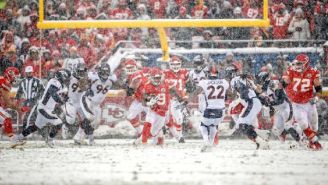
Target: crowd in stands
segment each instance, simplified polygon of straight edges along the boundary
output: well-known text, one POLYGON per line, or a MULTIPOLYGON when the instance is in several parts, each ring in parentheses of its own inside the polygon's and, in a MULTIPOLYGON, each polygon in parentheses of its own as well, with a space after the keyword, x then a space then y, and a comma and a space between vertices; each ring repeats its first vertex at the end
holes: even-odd
MULTIPOLYGON (((101 59, 109 56, 116 43, 120 41, 135 41, 126 45, 126 47, 145 48, 159 48, 160 46, 156 29, 148 28, 129 29, 125 28, 107 29, 65 29, 41 30, 37 29, 38 13, 38 2, 34 0, 6 0, 0 4, 0 28, 1 32, 0 59, 0 75, 9 66, 16 66, 24 73, 24 67, 33 65, 36 76, 40 73, 45 77, 65 65, 65 59, 82 57, 89 68, 93 68, 101 59)), ((269 16, 271 23, 270 28, 214 28, 210 29, 198 28, 173 28, 165 30, 175 47, 194 48, 209 48, 277 46, 281 47, 294 46, 306 46, 310 43, 305 40, 327 40, 328 10, 328 0, 270 0, 269 16), (261 40, 280 40, 282 39, 290 39, 298 42, 268 43, 261 40), (252 40, 255 42, 221 43, 222 40, 252 40)), ((262 12, 263 0, 257 0, 44 0, 45 8, 45 20, 109 20, 136 19, 140 20, 159 19, 212 19, 263 18, 262 12)), ((327 50, 323 57, 325 66, 327 62, 327 50)))

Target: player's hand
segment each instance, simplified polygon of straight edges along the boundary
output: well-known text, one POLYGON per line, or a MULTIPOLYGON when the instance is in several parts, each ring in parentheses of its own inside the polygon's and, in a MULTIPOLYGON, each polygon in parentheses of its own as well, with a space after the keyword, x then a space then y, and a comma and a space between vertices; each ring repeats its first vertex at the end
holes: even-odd
POLYGON ((317 96, 315 97, 314 97, 311 99, 310 100, 311 105, 313 105, 317 103, 319 99, 317 96))
POLYGON ((25 113, 29 111, 30 109, 30 107, 26 106, 22 106, 24 107, 20 107, 22 108, 20 109, 22 113, 25 113))
POLYGON ((157 96, 153 97, 145 104, 150 107, 154 106, 157 102, 158 101, 158 97, 157 96))

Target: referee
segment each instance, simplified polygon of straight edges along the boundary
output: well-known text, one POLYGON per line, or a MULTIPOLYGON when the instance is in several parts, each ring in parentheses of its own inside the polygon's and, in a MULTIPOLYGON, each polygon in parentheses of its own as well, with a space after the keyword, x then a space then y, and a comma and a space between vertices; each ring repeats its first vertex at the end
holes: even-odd
POLYGON ((36 116, 34 113, 36 109, 36 104, 43 94, 44 90, 44 87, 40 79, 33 77, 33 73, 34 71, 32 66, 27 66, 25 69, 25 75, 26 77, 20 82, 16 95, 16 99, 21 100, 22 100, 21 106, 30 108, 29 109, 29 110, 24 116, 23 122, 23 126, 24 128, 28 126, 31 122, 34 123, 36 118, 36 116))

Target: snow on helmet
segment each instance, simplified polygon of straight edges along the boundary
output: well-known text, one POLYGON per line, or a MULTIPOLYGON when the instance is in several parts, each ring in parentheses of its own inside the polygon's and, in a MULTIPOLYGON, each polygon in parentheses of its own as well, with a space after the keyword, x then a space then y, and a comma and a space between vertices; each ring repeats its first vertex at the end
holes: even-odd
POLYGON ((126 74, 129 75, 130 75, 136 72, 138 69, 136 60, 131 58, 128 58, 124 60, 125 70, 126 74))

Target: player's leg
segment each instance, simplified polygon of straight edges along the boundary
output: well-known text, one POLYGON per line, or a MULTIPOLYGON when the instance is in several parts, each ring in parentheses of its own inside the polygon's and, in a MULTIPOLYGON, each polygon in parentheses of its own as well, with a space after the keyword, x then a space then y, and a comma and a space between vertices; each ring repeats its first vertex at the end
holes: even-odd
POLYGON ((172 135, 180 142, 180 139, 182 143, 184 140, 182 135, 182 131, 183 115, 181 105, 177 100, 172 100, 170 106, 170 112, 172 120, 171 118, 170 120, 169 129, 172 135))
POLYGON ((162 145, 163 143, 163 133, 162 129, 165 124, 165 120, 166 118, 157 114, 153 116, 155 116, 155 121, 152 125, 150 131, 150 136, 154 142, 154 144, 158 144, 162 145))
POLYGON ((295 113, 294 116, 295 121, 297 122, 305 135, 308 139, 309 141, 309 145, 310 149, 313 145, 314 148, 317 144, 319 148, 318 138, 316 135, 315 131, 314 131, 311 129, 309 124, 310 122, 308 114, 309 113, 308 110, 312 114, 311 110, 308 108, 311 107, 306 104, 299 104, 293 103, 293 109, 295 113))
POLYGON ((138 100, 134 100, 131 104, 128 110, 127 119, 136 130, 138 137, 141 134, 142 130, 142 126, 139 121, 139 116, 144 109, 142 105, 138 100))
POLYGON ((148 140, 151 136, 151 128, 154 123, 155 125, 156 119, 156 113, 154 111, 150 110, 147 113, 145 120, 145 121, 142 132, 141 139, 141 140, 143 144, 146 144, 148 140))
POLYGON ((267 142, 263 139, 260 136, 259 138, 257 132, 256 134, 255 128, 253 125, 256 121, 258 113, 261 111, 262 104, 261 103, 257 98, 254 98, 249 101, 248 101, 246 106, 243 112, 237 121, 237 123, 243 134, 247 136, 248 138, 256 143, 258 149, 262 144, 262 146, 265 150, 268 146, 267 142))
POLYGON ((274 115, 274 122, 272 130, 274 134, 278 137, 280 141, 285 142, 286 137, 288 133, 286 129, 285 131, 285 124, 284 126, 285 122, 284 119, 280 112, 276 112, 274 115))
MULTIPOLYGON (((306 108, 308 111, 309 126, 315 133, 317 136, 318 126, 318 114, 317 110, 316 105, 312 105, 309 103, 306 108)), ((318 138, 316 135, 317 140, 312 141, 311 140, 309 144, 310 148, 318 150, 322 149, 322 146, 318 140, 318 138)))

